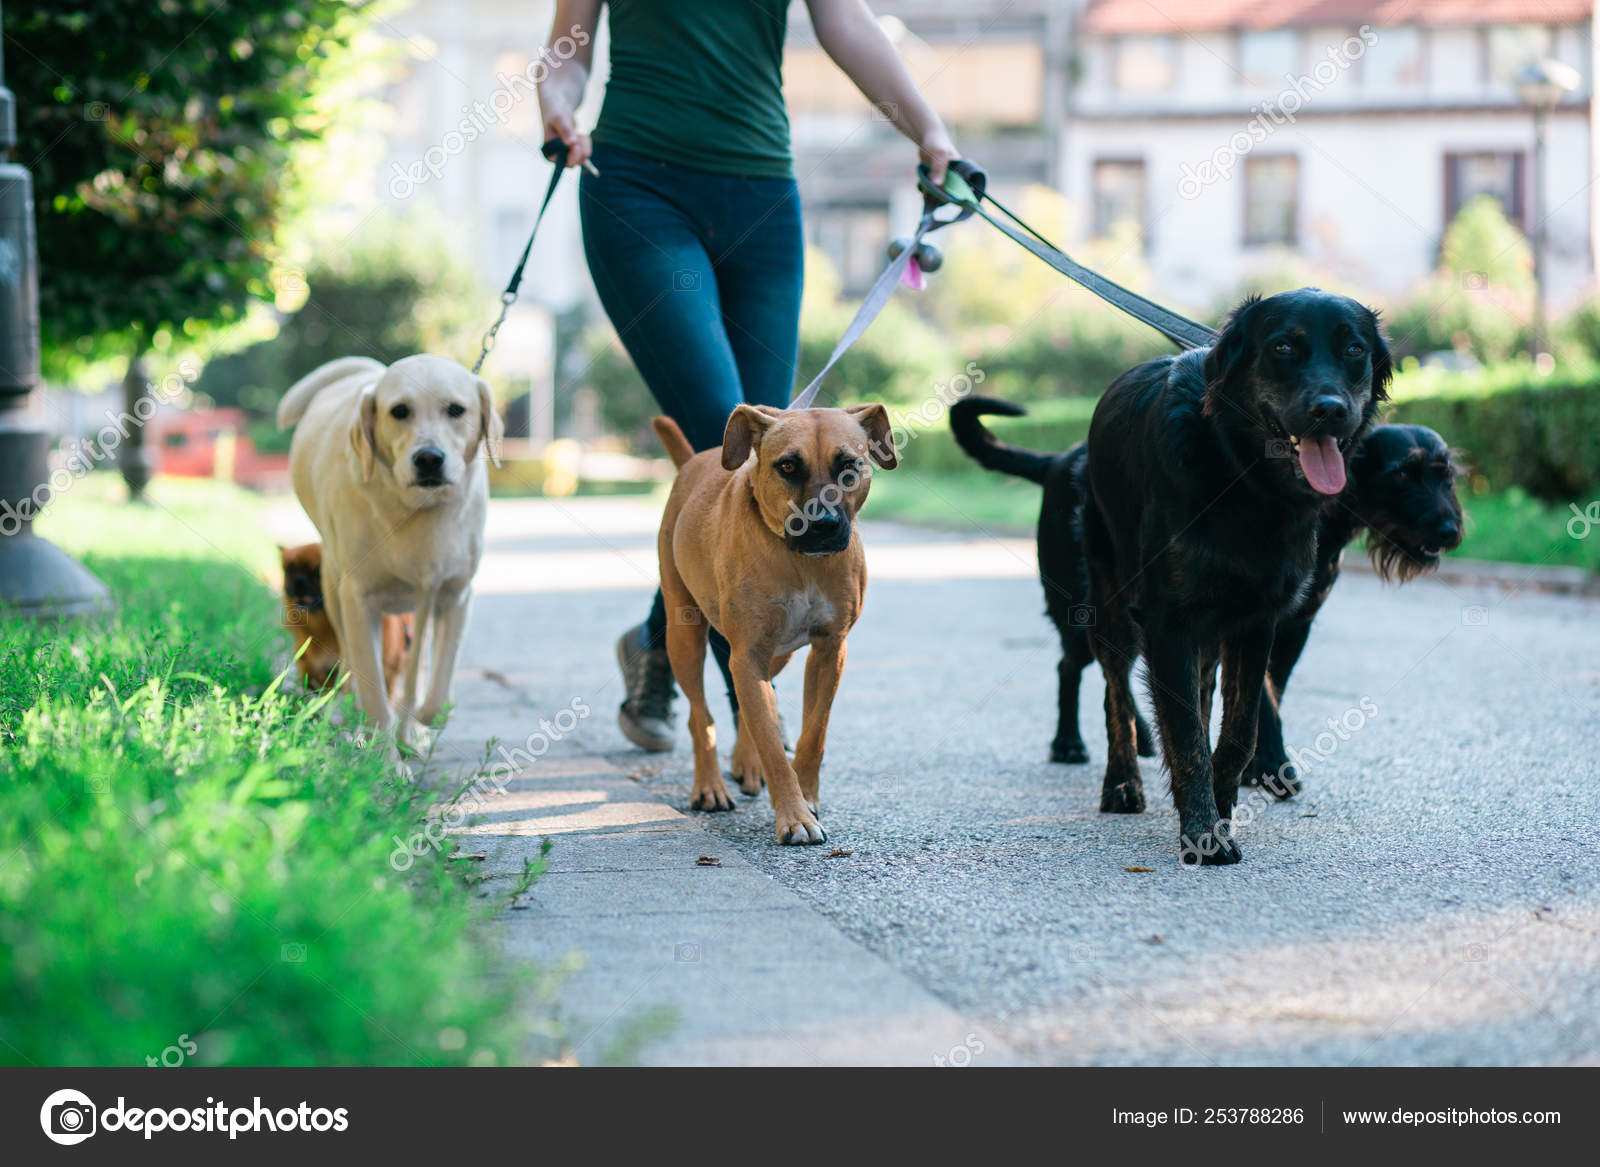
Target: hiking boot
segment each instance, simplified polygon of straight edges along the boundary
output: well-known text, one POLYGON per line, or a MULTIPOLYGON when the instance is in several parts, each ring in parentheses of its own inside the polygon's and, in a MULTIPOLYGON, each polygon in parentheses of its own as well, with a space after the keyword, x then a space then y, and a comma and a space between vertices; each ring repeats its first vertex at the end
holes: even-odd
POLYGON ((617 658, 623 676, 626 698, 619 708, 618 727, 626 738, 646 752, 668 752, 675 746, 675 717, 671 708, 676 692, 668 654, 665 649, 647 650, 640 645, 641 626, 635 626, 622 634, 616 645, 617 658))

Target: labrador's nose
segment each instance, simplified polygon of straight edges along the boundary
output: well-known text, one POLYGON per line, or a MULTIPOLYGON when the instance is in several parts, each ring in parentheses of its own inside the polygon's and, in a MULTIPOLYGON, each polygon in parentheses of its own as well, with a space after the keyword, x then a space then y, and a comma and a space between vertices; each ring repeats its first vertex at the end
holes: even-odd
POLYGON ((412 455, 412 461, 418 475, 419 481, 439 480, 442 476, 442 472, 445 460, 445 453, 436 447, 426 446, 415 450, 412 455))

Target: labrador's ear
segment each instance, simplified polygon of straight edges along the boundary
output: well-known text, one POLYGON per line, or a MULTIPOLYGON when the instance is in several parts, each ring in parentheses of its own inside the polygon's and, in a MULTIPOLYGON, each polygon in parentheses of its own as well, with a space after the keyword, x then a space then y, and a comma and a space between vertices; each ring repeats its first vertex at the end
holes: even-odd
POLYGON ((363 482, 370 481, 373 473, 375 456, 376 385, 369 385, 362 392, 358 403, 357 414, 350 431, 350 443, 360 461, 363 482))
POLYGON ((869 439, 868 452, 872 462, 883 469, 892 470, 898 465, 898 456, 894 441, 891 421, 886 408, 881 402, 851 406, 846 410, 865 430, 869 439))
MULTIPOLYGON (((501 465, 500 454, 504 433, 503 422, 495 410, 492 389, 486 379, 479 377, 476 382, 479 401, 480 423, 479 440, 483 442, 492 463, 497 468, 501 465)), ((476 439, 468 456, 469 462, 476 453, 477 444, 476 439)))
POLYGON ((740 403, 730 416, 726 426, 722 445, 721 464, 725 470, 735 470, 743 465, 780 412, 770 407, 759 407, 740 403))
POLYGON ((1256 328, 1261 298, 1253 294, 1234 310, 1205 357, 1203 371, 1205 386, 1204 413, 1209 416, 1221 409, 1221 400, 1238 370, 1254 353, 1257 343, 1256 328))

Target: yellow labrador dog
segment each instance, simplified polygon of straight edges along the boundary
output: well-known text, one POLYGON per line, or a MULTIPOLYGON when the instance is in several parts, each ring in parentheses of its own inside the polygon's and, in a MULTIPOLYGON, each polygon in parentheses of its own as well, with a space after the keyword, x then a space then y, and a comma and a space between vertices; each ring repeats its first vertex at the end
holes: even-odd
POLYGON ((379 731, 392 731, 399 742, 415 744, 449 701, 455 661, 467 621, 473 579, 482 554, 488 490, 486 466, 477 453, 482 445, 497 466, 502 430, 488 383, 449 359, 417 354, 387 366, 367 357, 330 361, 296 383, 279 403, 279 429, 295 426, 290 459, 295 492, 322 537, 325 606, 341 644, 360 708, 379 731), (415 626, 398 707, 391 710, 381 663, 383 615, 414 613, 415 626), (419 663, 431 642, 426 698, 418 703, 419 663))

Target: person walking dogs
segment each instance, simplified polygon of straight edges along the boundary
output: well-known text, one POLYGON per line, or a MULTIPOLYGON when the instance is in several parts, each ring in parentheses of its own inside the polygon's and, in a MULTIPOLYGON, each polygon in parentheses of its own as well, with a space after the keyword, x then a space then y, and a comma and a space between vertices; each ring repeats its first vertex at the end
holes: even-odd
MULTIPOLYGON (((587 83, 602 0, 558 0, 551 37, 573 37, 579 53, 547 73, 539 88, 545 136, 566 143, 568 167, 594 161, 579 180, 584 251, 602 305, 662 412, 674 420, 697 451, 720 446, 729 414, 742 402, 783 407, 790 401, 797 359, 803 260, 801 217, 781 81, 788 0, 609 0, 611 74, 594 133, 580 132, 574 117, 587 83)), ((806 0, 819 44, 861 91, 914 144, 936 183, 958 156, 946 128, 920 91, 864 0, 806 0)), ((669 751, 674 745, 674 685, 665 647, 667 616, 659 589, 645 622, 623 632, 615 648, 626 686, 618 724, 628 739, 646 751, 669 751)), ((725 640, 713 630, 710 643, 738 718, 725 640)))

